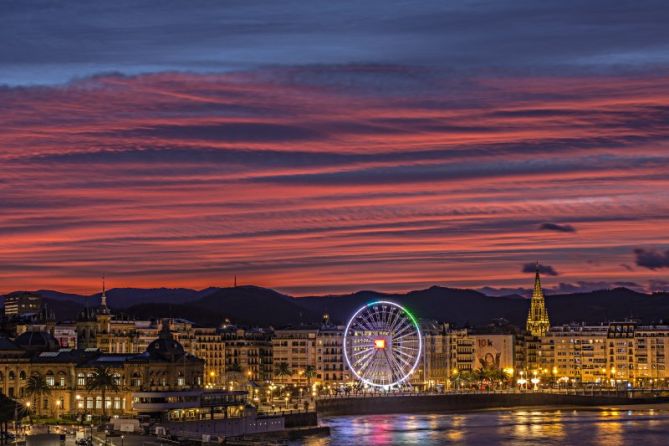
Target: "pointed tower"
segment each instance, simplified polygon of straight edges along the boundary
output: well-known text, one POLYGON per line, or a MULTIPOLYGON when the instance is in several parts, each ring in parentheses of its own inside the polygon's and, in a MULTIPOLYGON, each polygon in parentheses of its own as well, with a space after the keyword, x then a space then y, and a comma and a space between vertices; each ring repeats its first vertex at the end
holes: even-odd
POLYGON ((101 297, 100 306, 98 310, 98 314, 110 314, 110 311, 107 305, 106 287, 105 284, 105 277, 103 274, 102 279, 102 290, 101 297))
POLYGON ((101 305, 102 307, 106 307, 107 306, 106 295, 105 276, 103 274, 102 279, 102 286, 101 301, 101 305))
POLYGON ((544 295, 542 290, 539 269, 539 264, 537 261, 533 294, 532 295, 530 308, 526 324, 526 329, 532 336, 545 336, 550 326, 550 324, 545 303, 544 295))

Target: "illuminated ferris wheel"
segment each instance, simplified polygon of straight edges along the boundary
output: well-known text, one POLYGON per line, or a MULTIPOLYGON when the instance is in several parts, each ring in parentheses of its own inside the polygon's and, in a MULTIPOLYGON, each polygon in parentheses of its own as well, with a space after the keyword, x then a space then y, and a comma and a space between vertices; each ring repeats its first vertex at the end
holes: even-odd
POLYGON ((416 369, 420 361, 422 348, 422 338, 418 324, 414 316, 403 307, 395 303, 387 301, 378 301, 366 305, 358 310, 349 321, 344 333, 344 355, 348 366, 354 375, 366 385, 387 389, 405 383, 416 369))

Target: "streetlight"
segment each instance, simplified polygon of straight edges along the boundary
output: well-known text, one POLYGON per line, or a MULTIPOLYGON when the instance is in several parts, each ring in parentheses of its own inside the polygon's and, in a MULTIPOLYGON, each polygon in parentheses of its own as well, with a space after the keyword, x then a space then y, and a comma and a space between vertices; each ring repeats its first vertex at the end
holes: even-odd
POLYGON ((121 436, 121 446, 124 446, 124 437, 126 436, 122 435, 121 436))
POLYGON ((540 382, 540 378, 539 378, 536 376, 535 376, 530 380, 533 385, 533 390, 538 390, 538 385, 540 382))

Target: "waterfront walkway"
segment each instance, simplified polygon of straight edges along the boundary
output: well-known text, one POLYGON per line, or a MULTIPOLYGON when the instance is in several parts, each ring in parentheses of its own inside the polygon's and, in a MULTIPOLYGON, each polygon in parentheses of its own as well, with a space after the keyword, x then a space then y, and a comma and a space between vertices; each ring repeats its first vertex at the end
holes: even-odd
POLYGON ((364 393, 316 399, 316 407, 319 415, 347 415, 380 414, 411 412, 438 412, 533 406, 571 406, 575 407, 610 406, 621 406, 625 405, 669 403, 669 391, 656 389, 604 390, 580 389, 550 389, 552 390, 524 391, 511 390, 486 392, 478 391, 454 391, 442 393, 416 393, 412 392, 378 393, 364 393))
POLYGON ((416 397, 421 396, 448 395, 480 395, 537 394, 575 395, 594 396, 631 397, 652 396, 656 397, 663 396, 669 396, 669 388, 641 388, 619 389, 577 388, 571 388, 567 389, 549 389, 527 390, 510 389, 496 390, 449 390, 441 392, 411 391, 374 391, 343 393, 317 397, 316 400, 344 399, 359 398, 382 398, 404 396, 416 397))

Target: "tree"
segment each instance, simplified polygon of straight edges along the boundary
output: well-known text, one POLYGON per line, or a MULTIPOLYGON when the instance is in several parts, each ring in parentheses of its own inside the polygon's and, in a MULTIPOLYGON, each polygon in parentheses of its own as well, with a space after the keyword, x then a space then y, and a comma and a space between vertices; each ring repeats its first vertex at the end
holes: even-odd
POLYGON ((0 394, 0 444, 5 444, 7 439, 8 425, 9 421, 15 421, 27 415, 27 409, 17 401, 0 394))
POLYGON ((280 377, 291 376, 293 373, 288 363, 284 362, 282 362, 277 365, 275 372, 276 377, 280 377))
POLYGON ((100 366, 101 367, 96 367, 91 376, 87 380, 86 386, 89 391, 97 390, 101 391, 102 400, 103 416, 106 420, 106 395, 107 391, 118 392, 119 390, 119 385, 116 378, 113 373, 111 368, 100 366))
POLYGON ((463 382, 466 388, 470 387, 471 383, 475 381, 477 378, 474 372, 468 370, 464 370, 459 372, 456 378, 459 381, 463 382))
POLYGON ((498 383, 503 385, 508 382, 509 378, 509 376, 503 370, 496 368, 498 369, 491 369, 489 372, 489 376, 494 385, 496 388, 498 383))
POLYGON ((307 379, 307 386, 310 390, 311 386, 311 379, 315 377, 316 375, 316 370, 314 366, 312 365, 308 365, 305 369, 304 374, 307 379))
POLYGON ((35 404, 35 409, 38 416, 41 416, 41 411, 43 396, 49 394, 51 390, 50 386, 48 385, 45 377, 39 373, 34 373, 28 379, 24 391, 26 395, 31 396, 35 404))

